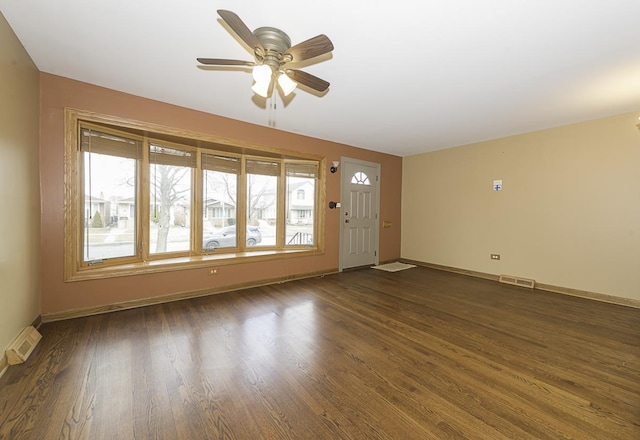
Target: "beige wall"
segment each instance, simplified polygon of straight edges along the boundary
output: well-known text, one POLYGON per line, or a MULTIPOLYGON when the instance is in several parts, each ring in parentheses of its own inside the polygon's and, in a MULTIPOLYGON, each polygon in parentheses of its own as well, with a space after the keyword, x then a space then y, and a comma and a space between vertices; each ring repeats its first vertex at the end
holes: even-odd
POLYGON ((0 229, 2 236, 0 247, 0 348, 2 357, 6 348, 23 328, 31 324, 39 315, 39 250, 40 216, 38 163, 39 73, 2 15, 0 14, 0 204, 2 211, 0 215, 0 229))
POLYGON ((632 113, 404 158, 403 166, 402 258, 491 274, 506 274, 535 279, 538 283, 639 300, 640 296, 640 133, 637 127, 640 112, 632 113), (494 179, 503 179, 503 190, 498 192, 491 190, 494 179), (501 261, 490 261, 490 253, 501 254, 501 261))
MULTIPOLYGON (((399 259, 400 255, 400 204, 402 161, 401 157, 388 155, 248 124, 225 118, 170 105, 44 73, 41 76, 41 164, 43 229, 42 234, 42 313, 48 314, 115 303, 212 288, 221 289, 225 287, 318 272, 338 270, 340 213, 336 210, 326 210, 325 232, 326 251, 324 255, 266 262, 237 264, 223 267, 216 277, 209 276, 207 268, 185 270, 156 274, 77 282, 63 282, 63 210, 64 108, 68 107, 222 137, 274 148, 313 153, 326 157, 328 165, 342 156, 381 163, 381 220, 391 220, 394 227, 387 229, 380 228, 380 261, 399 259)), ((340 200, 340 175, 327 173, 326 200, 340 200)), ((249 100, 244 105, 254 105, 249 100)))

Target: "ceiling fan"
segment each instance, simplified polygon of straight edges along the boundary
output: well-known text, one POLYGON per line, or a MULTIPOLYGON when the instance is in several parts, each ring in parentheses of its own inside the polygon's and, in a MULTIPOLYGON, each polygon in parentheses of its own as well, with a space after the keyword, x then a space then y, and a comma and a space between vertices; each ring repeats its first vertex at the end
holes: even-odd
POLYGON ((199 63, 206 65, 231 66, 253 66, 253 77, 256 83, 251 87, 255 93, 266 98, 272 94, 272 79, 277 76, 277 82, 285 96, 289 95, 296 87, 298 83, 319 92, 325 92, 328 88, 330 83, 309 73, 289 67, 289 65, 305 61, 331 52, 335 48, 328 36, 321 34, 291 47, 291 41, 286 33, 276 28, 270 27, 260 27, 252 32, 236 14, 227 10, 217 10, 218 14, 243 42, 253 49, 255 61, 249 61, 209 58, 196 58, 199 63))

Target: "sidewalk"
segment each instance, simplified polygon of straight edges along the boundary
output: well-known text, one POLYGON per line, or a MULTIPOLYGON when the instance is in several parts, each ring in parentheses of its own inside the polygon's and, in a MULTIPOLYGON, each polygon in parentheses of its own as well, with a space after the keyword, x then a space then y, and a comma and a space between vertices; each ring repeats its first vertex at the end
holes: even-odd
MULTIPOLYGON (((89 243, 93 246, 103 244, 126 243, 130 243, 134 241, 134 231, 130 229, 122 229, 115 227, 113 228, 88 228, 89 243)), ((172 226, 169 230, 167 242, 188 242, 190 237, 190 228, 178 226, 172 226)), ((159 228, 154 226, 150 230, 150 238, 151 243, 156 243, 159 228)))

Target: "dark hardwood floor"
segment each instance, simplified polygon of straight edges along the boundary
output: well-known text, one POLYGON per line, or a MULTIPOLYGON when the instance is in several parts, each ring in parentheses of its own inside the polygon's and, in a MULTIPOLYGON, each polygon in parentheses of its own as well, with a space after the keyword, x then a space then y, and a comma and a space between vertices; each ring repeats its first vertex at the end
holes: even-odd
POLYGON ((0 438, 5 439, 463 439, 640 439, 640 310, 511 286, 420 267, 395 273, 367 269, 138 309, 41 325, 42 340, 27 363, 10 368, 0 381, 0 438))

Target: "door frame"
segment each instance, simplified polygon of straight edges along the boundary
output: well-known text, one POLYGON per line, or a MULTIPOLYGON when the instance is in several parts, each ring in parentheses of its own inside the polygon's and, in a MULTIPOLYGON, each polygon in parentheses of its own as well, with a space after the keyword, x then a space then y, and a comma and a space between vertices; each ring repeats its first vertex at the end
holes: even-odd
MULTIPOLYGON (((341 175, 340 200, 343 201, 345 196, 344 191, 349 182, 345 181, 353 176, 347 176, 345 170, 346 170, 345 163, 349 163, 357 165, 361 165, 376 168, 375 191, 376 192, 375 199, 376 207, 374 233, 375 265, 379 265, 379 244, 380 222, 380 194, 381 166, 379 163, 366 161, 358 159, 342 156, 340 165, 341 175)), ((344 236, 343 228, 344 206, 341 202, 340 210, 339 237, 339 272, 343 272, 343 244, 344 236)))

